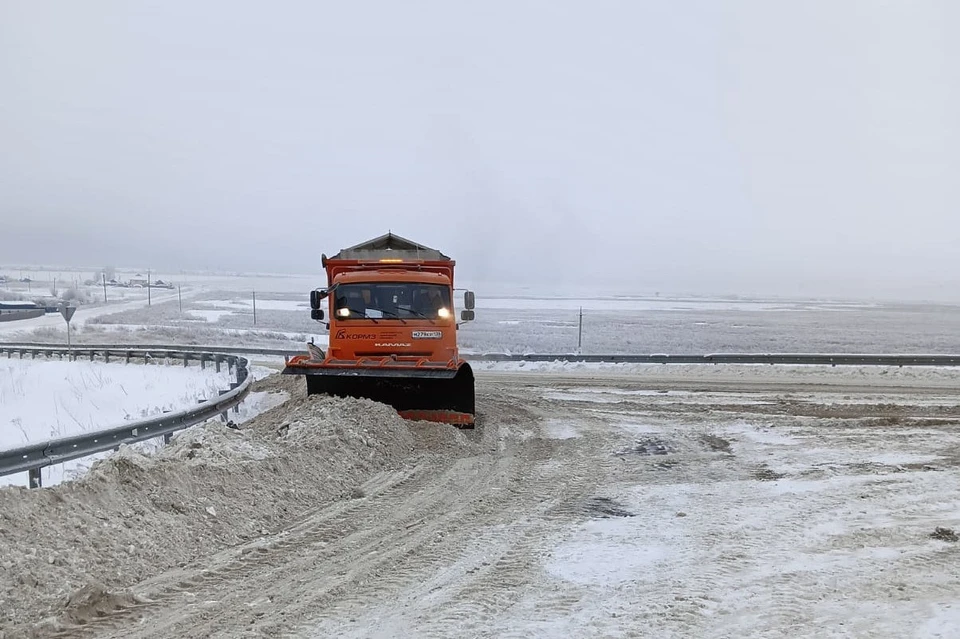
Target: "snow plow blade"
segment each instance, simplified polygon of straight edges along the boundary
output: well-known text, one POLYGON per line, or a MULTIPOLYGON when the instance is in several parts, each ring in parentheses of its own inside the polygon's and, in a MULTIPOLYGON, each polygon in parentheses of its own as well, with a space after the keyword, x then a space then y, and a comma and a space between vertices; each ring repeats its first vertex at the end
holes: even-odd
POLYGON ((364 398, 392 406, 405 419, 441 422, 469 428, 475 425, 475 400, 474 377, 471 367, 465 362, 457 369, 415 369, 297 366, 295 362, 290 362, 282 373, 306 376, 307 395, 324 394, 340 397, 364 398))

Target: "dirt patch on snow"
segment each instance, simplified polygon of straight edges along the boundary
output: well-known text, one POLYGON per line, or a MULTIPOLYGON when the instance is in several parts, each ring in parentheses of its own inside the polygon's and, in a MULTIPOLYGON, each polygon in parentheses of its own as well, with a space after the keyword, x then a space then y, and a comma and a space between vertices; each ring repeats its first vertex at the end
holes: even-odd
POLYGON ((588 516, 601 518, 622 517, 635 517, 634 513, 627 510, 619 503, 610 498, 602 497, 592 497, 585 502, 584 511, 588 516))
POLYGON ((71 595, 68 599, 61 618, 62 622, 77 625, 88 623, 95 619, 135 605, 142 602, 129 593, 114 593, 109 591, 100 584, 88 584, 71 595))
POLYGON ((270 374, 254 382, 252 388, 252 392, 286 392, 292 396, 303 395, 306 384, 301 376, 297 376, 278 374, 270 374))
MULTIPOLYGON (((48 633, 87 623, 93 617, 137 603, 123 590, 165 570, 186 565, 221 548, 258 538, 323 504, 363 496, 360 486, 374 475, 439 455, 467 454, 475 445, 459 430, 443 425, 406 422, 387 406, 364 400, 300 396, 245 423, 239 431, 212 421, 185 431, 150 457, 126 447, 94 465, 84 478, 39 491, 16 487, 0 488, 0 638, 48 633)), ((273 390, 286 390, 286 381, 273 390)))
POLYGON ((731 453, 731 446, 729 441, 721 437, 710 434, 705 434, 700 437, 700 442, 710 450, 710 451, 717 452, 731 453))
POLYGON ((931 538, 943 541, 954 542, 960 541, 960 537, 951 528, 937 527, 934 532, 930 534, 931 538))
POLYGON ((764 464, 761 464, 753 474, 754 478, 760 481, 776 481, 785 477, 784 474, 774 471, 764 464))
POLYGON ((634 445, 616 452, 615 455, 620 456, 636 455, 640 456, 661 455, 666 455, 674 451, 672 447, 667 443, 659 439, 653 438, 645 438, 636 441, 634 445))

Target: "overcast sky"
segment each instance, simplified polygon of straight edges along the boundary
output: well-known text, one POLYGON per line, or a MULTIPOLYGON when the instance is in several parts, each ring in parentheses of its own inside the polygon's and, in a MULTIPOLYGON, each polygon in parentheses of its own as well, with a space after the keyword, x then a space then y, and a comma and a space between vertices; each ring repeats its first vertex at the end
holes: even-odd
POLYGON ((0 11, 0 262, 319 272, 319 256, 390 230, 451 254, 472 281, 511 281, 544 287, 592 283, 638 291, 960 297, 960 3, 925 1, 694 1, 274 2, 43 2, 3 0, 0 11))

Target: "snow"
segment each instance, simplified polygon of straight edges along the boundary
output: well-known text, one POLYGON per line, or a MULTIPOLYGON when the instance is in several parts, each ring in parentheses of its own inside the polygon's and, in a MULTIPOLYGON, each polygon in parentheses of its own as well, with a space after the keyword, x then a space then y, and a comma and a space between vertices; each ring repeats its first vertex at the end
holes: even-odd
POLYGON ((552 559, 547 565, 547 572, 564 580, 578 584, 610 586, 620 583, 645 581, 645 574, 657 570, 658 565, 670 560, 673 552, 668 545, 652 544, 637 544, 636 527, 629 519, 619 518, 587 522, 580 531, 576 541, 562 545, 554 551, 552 559))
POLYGON ((518 373, 571 376, 583 375, 591 378, 652 377, 659 379, 713 379, 762 380, 768 384, 784 380, 806 379, 812 382, 833 379, 857 380, 866 385, 878 380, 888 384, 892 382, 960 382, 960 368, 929 366, 866 366, 852 365, 846 366, 767 364, 658 364, 574 362, 557 360, 545 362, 504 362, 470 361, 475 372, 518 373))
POLYGON ((868 462, 873 463, 887 465, 918 464, 935 464, 940 458, 939 456, 929 455, 922 455, 899 452, 886 452, 869 457, 868 462))
POLYGON ((205 321, 212 323, 218 322, 221 317, 233 314, 233 311, 227 310, 192 309, 191 309, 187 315, 201 318, 205 321))
MULTIPOLYGON (((0 323, 0 338, 7 340, 16 339, 17 335, 40 328, 64 328, 65 322, 61 315, 57 313, 52 313, 36 318, 4 323, 0 323)), ((75 329, 84 325, 86 321, 101 316, 147 306, 147 298, 145 297, 119 303, 109 303, 105 305, 89 306, 79 306, 71 322, 71 326, 75 329)), ((171 294, 167 292, 162 293, 158 290, 152 292, 152 303, 156 305, 163 302, 177 299, 177 292, 171 294)))
MULTIPOLYGON (((626 515, 590 519, 568 532, 550 552, 544 566, 546 573, 577 589, 576 625, 588 626, 598 636, 622 636, 619 624, 633 627, 651 613, 656 627, 689 628, 685 634, 656 636, 702 636, 703 628, 712 628, 710 636, 819 636, 813 618, 823 627, 848 628, 837 636, 955 636, 960 617, 951 575, 939 571, 938 545, 927 537, 936 525, 954 525, 958 516, 955 475, 938 472, 863 472, 857 462, 893 464, 934 459, 922 451, 944 445, 950 436, 927 432, 927 438, 915 440, 912 451, 877 457, 865 453, 873 445, 891 445, 882 429, 863 429, 855 439, 830 430, 820 430, 814 443, 809 428, 784 426, 785 436, 745 438, 749 429, 768 430, 745 423, 719 431, 733 438, 734 454, 696 468, 689 457, 670 471, 633 462, 634 480, 605 487, 626 515), (817 452, 833 449, 849 463, 841 474, 812 479, 790 476, 763 482, 731 470, 769 464, 774 469, 794 468, 807 473, 816 468, 817 452), (945 584, 919 592, 926 581, 945 584), (901 597, 895 587, 898 583, 910 584, 901 597), (797 447, 800 441, 821 445, 797 447)), ((677 443, 689 439, 692 423, 663 423, 663 439, 677 443)))
POLYGON ((148 416, 193 405, 200 397, 212 398, 218 390, 229 386, 230 378, 225 369, 219 374, 211 368, 203 370, 195 366, 190 367, 93 362, 6 359, 0 361, 0 439, 0 447, 9 448, 54 437, 61 437, 104 428, 148 416))
MULTIPOLYGON (((257 299, 256 304, 257 311, 264 310, 291 311, 299 312, 304 311, 310 312, 308 301, 263 299, 257 299)), ((218 300, 207 300, 203 301, 203 305, 208 305, 220 309, 229 309, 245 311, 253 311, 253 302, 252 297, 248 299, 218 300)))
MULTIPOLYGON (((232 421, 238 424, 243 424, 261 413, 281 405, 289 399, 289 393, 282 392, 250 392, 239 406, 239 410, 237 414, 231 416, 232 421)), ((263 374, 252 373, 256 379, 263 378, 263 374)), ((270 371, 266 374, 271 374, 276 371, 270 371)))
POLYGON ((544 426, 546 434, 551 438, 556 439, 572 439, 580 436, 575 426, 570 421, 566 420, 554 419, 546 422, 544 426))
MULTIPOLYGON (((215 397, 219 389, 227 389, 232 379, 225 368, 218 374, 212 367, 202 370, 197 366, 152 365, 75 361, 0 359, 0 449, 10 449, 31 443, 119 426, 124 422, 194 406, 199 400, 215 397)), ((56 466, 44 470, 43 482, 47 485, 63 476, 63 468, 56 466)), ((0 483, 24 483, 22 474, 0 478, 0 483)), ((71 468, 88 465, 92 458, 73 464, 71 468)))

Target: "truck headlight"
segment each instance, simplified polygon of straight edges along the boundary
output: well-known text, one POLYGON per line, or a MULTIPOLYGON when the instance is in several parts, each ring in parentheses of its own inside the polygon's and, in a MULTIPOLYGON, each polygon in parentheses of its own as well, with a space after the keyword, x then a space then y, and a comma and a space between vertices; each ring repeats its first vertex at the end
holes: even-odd
POLYGON ((439 309, 438 310, 438 317, 442 318, 446 318, 450 317, 451 313, 450 313, 449 309, 443 307, 439 309))
POLYGON ((345 307, 337 310, 337 316, 343 318, 349 317, 350 315, 350 309, 345 307))

